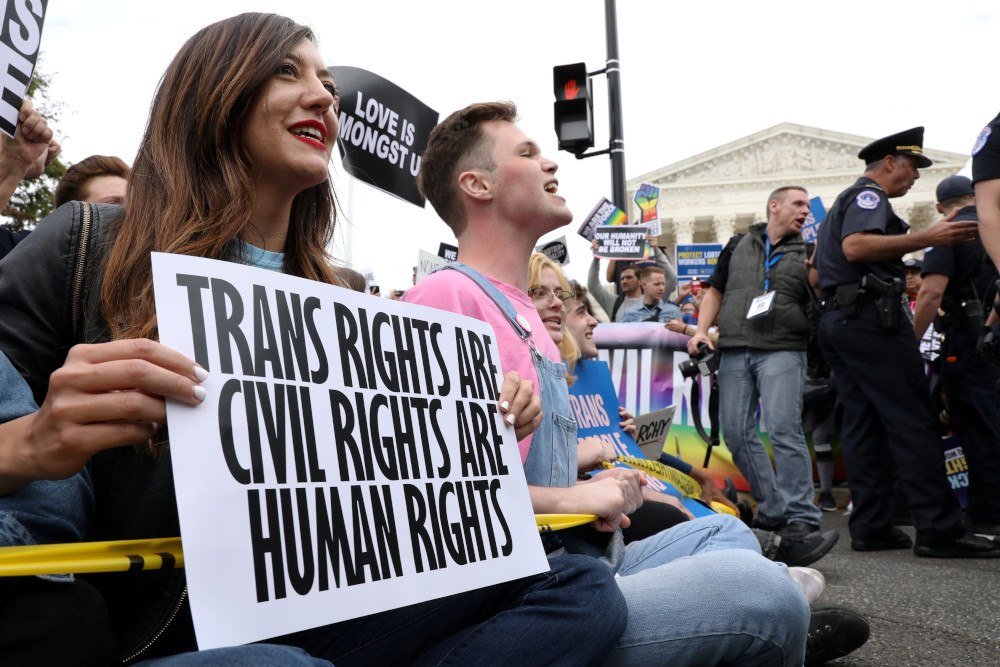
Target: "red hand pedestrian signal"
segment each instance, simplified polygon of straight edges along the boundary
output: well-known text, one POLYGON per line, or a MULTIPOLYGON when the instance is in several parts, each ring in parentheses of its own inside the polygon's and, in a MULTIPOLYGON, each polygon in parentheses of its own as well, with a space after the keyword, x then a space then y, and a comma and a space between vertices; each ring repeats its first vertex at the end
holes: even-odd
POLYGON ((591 86, 585 62, 553 66, 553 90, 556 100, 554 104, 554 122, 560 150, 566 150, 579 156, 594 145, 591 90, 591 86))

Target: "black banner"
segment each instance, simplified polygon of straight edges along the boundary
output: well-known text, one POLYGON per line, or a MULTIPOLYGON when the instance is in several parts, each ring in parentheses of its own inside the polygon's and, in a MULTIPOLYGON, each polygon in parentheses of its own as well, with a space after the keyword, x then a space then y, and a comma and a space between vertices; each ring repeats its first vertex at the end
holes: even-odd
POLYGON ((18 125, 18 113, 30 82, 37 59, 42 29, 47 6, 47 0, 8 0, 5 6, 4 13, 0 20, 0 84, 2 88, 0 95, 0 129, 13 139, 18 125))
POLYGON ((438 120, 438 113, 398 86, 376 74, 356 67, 341 66, 330 68, 341 92, 338 145, 345 169, 352 176, 387 193, 421 207, 425 202, 417 190, 415 179, 429 135, 438 120))
POLYGON ((438 256, 444 259, 449 263, 457 261, 458 247, 442 242, 439 245, 438 256))

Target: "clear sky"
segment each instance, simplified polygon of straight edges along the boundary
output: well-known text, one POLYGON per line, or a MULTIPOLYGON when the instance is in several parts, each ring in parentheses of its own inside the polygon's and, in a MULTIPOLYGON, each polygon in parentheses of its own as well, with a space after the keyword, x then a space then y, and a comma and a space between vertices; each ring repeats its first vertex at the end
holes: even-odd
MULTIPOLYGON (((980 129, 1000 111, 1000 91, 994 78, 1000 33, 1000 6, 995 1, 955 0, 945 3, 846 0, 839 3, 618 0, 627 177, 634 177, 785 121, 875 138, 917 125, 926 125, 925 147, 968 153, 980 129)), ((581 161, 557 151, 553 125, 552 65, 584 61, 591 71, 601 69, 606 58, 603 0, 543 0, 479 3, 448 0, 311 1, 172 0, 168 2, 57 0, 51 2, 42 38, 42 68, 53 76, 52 97, 67 104, 61 126, 65 158, 73 162, 95 153, 118 155, 130 163, 135 156, 155 86, 173 55, 187 38, 208 23, 244 11, 273 11, 310 25, 319 36, 321 53, 330 64, 356 66, 373 71, 408 90, 443 115, 472 102, 511 98, 519 105, 522 127, 559 166, 560 189, 577 217, 572 226, 549 237, 571 236, 569 275, 585 279, 590 247, 574 231, 600 197, 610 195, 610 163, 603 156, 581 161)), ((357 268, 374 267, 382 289, 408 287, 417 247, 436 253, 439 242, 455 239, 429 206, 423 211, 358 183, 349 198, 348 178, 335 157, 333 175, 343 205, 350 210, 352 261, 357 268)), ((598 149, 607 143, 607 113, 604 77, 594 80, 598 149)), ((342 236, 337 254, 343 258, 348 240, 342 236)))

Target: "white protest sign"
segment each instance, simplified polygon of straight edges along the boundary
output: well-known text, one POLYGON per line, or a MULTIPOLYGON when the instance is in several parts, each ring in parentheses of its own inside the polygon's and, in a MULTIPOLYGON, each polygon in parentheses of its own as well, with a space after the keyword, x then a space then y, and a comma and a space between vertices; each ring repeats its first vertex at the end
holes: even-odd
POLYGON ((42 28, 47 7, 47 0, 7 0, 3 7, 3 13, 0 17, 0 91, 0 130, 13 139, 19 121, 18 114, 32 77, 37 58, 42 28))
POLYGON ((636 442, 646 457, 655 461, 664 448, 664 442, 671 426, 676 406, 672 405, 654 411, 634 416, 634 424, 637 430, 636 442))
POLYGON ((416 269, 417 279, 418 283, 431 273, 442 266, 451 263, 444 258, 423 250, 418 250, 418 261, 416 269))
POLYGON ((152 262, 160 340, 209 369, 206 400, 198 407, 167 401, 171 452, 192 613, 200 649, 240 644, 353 618, 534 574, 548 569, 535 524, 514 433, 501 420, 495 393, 501 379, 493 329, 480 321, 416 305, 375 298, 336 287, 242 265, 192 257, 153 253, 152 262))
POLYGON ((364 278, 366 282, 366 286, 370 287, 374 286, 378 284, 376 280, 375 275, 374 268, 369 267, 369 268, 358 269, 358 271, 364 278))

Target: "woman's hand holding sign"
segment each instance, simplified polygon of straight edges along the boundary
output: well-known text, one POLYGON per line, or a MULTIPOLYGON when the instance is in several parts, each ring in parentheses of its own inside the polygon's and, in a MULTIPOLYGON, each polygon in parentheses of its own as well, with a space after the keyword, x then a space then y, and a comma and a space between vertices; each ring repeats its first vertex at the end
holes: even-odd
POLYGON ((63 366, 52 374, 47 395, 38 412, 0 426, 0 493, 9 492, 34 479, 64 479, 78 472, 95 453, 103 449, 143 442, 166 420, 165 396, 195 406, 204 400, 207 391, 200 384, 209 374, 185 356, 164 345, 150 340, 134 339, 91 345, 77 345, 71 349, 63 366))

